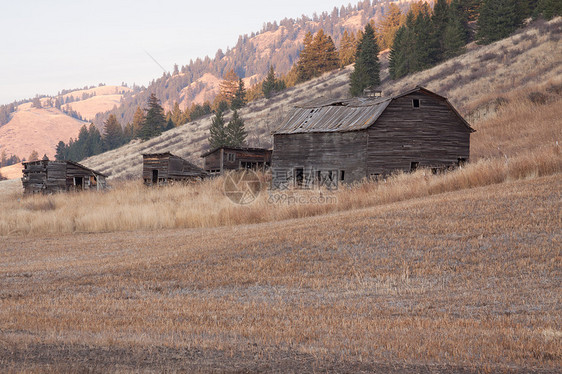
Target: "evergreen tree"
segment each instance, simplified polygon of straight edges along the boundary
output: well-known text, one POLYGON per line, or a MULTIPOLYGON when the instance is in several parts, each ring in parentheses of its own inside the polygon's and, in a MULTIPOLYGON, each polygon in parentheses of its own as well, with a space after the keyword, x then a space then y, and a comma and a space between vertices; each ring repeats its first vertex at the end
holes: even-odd
POLYGON ((104 129, 103 142, 105 146, 105 149, 110 150, 117 148, 123 144, 123 133, 122 128, 115 115, 111 113, 108 118, 104 123, 104 129))
POLYGON ((88 128, 87 157, 99 154, 104 151, 104 145, 103 139, 99 131, 95 125, 91 123, 88 128))
POLYGON ((5 149, 2 149, 2 151, 0 155, 0 167, 8 166, 7 165, 7 155, 5 149))
POLYGON ((405 17, 402 13, 398 5, 394 3, 390 3, 388 10, 384 17, 381 21, 378 28, 377 39, 382 50, 386 49, 391 48, 396 33, 405 20, 405 17))
POLYGON ((480 14, 478 20, 478 30, 476 36, 478 44, 489 44, 493 42, 507 37, 521 25, 524 18, 524 12, 518 9, 519 0, 484 0, 480 9, 480 14))
POLYGON ((275 91, 276 89, 276 82, 275 73, 272 65, 270 68, 267 76, 265 80, 262 84, 262 89, 263 93, 266 98, 270 98, 275 91))
POLYGON ((234 110, 232 118, 229 122, 226 128, 226 144, 235 147, 240 147, 245 146, 246 143, 247 133, 244 126, 244 122, 238 114, 237 110, 234 110))
POLYGON ((40 98, 37 95, 32 101, 32 107, 35 108, 39 109, 43 107, 42 106, 40 98))
POLYGON ((340 67, 344 67, 351 64, 355 62, 355 54, 357 46, 357 41, 354 32, 352 31, 345 30, 340 44, 339 53, 339 63, 340 67))
POLYGON ((149 107, 145 109, 146 113, 145 118, 139 131, 139 135, 141 139, 146 140, 160 135, 165 127, 166 126, 166 122, 163 109, 154 93, 152 93, 149 98, 147 103, 149 107))
POLYGON ((296 65, 297 75, 297 82, 303 82, 308 80, 315 76, 314 68, 313 45, 313 35, 309 30, 305 35, 303 43, 304 46, 299 55, 299 58, 296 65))
POLYGON ((223 112, 218 110, 212 120, 210 128, 210 134, 209 141, 211 149, 214 149, 223 146, 228 145, 228 140, 224 121, 223 112))
POLYGON ((235 95, 231 103, 231 109, 236 110, 246 106, 247 101, 246 96, 246 91, 244 85, 244 81, 240 78, 238 83, 238 87, 236 91, 235 95))
POLYGON ((535 11, 536 14, 540 14, 547 19, 551 19, 557 16, 562 16, 562 2, 559 0, 538 0, 535 11))
POLYGON ((175 126, 179 126, 184 123, 184 115, 179 106, 179 103, 176 101, 174 104, 171 114, 171 119, 175 126))
POLYGON ((176 127, 172 119, 170 118, 167 122, 166 126, 164 130, 165 131, 171 130, 172 129, 176 127))
POLYGON ((462 11, 459 0, 453 0, 449 8, 449 15, 443 38, 443 46, 444 48, 442 57, 446 59, 457 56, 463 53, 467 42, 468 30, 463 22, 462 11))
POLYGON ((217 102, 225 100, 230 107, 232 101, 235 97, 238 88, 239 78, 232 68, 227 73, 219 85, 220 91, 219 96, 218 94, 217 102))
POLYGON ((68 157, 68 150, 66 145, 63 141, 59 141, 56 147, 56 151, 55 158, 57 160, 66 160, 68 157))
POLYGON ((431 44, 431 48, 430 57, 433 63, 435 63, 442 60, 445 53, 445 44, 444 37, 448 22, 450 12, 449 11, 449 6, 446 0, 437 0, 434 6, 431 21, 431 32, 430 36, 431 44))
POLYGON ((356 60, 353 73, 351 75, 351 83, 350 92, 352 96, 361 96, 365 88, 369 87, 378 86, 380 83, 380 66, 378 57, 379 49, 375 39, 375 35, 373 27, 369 24, 367 24, 362 37, 358 44, 356 52, 356 60))
POLYGON ((339 60, 338 53, 332 38, 324 33, 323 29, 320 29, 313 38, 313 56, 314 76, 318 76, 325 72, 338 68, 339 64, 339 60))
POLYGON ((143 125, 145 117, 144 115, 144 111, 142 110, 140 106, 138 106, 133 116, 133 120, 131 124, 131 138, 134 138, 139 137, 139 132, 143 125))
POLYGON ((29 156, 28 159, 28 161, 35 161, 39 160, 39 155, 37 151, 35 150, 33 150, 29 156))

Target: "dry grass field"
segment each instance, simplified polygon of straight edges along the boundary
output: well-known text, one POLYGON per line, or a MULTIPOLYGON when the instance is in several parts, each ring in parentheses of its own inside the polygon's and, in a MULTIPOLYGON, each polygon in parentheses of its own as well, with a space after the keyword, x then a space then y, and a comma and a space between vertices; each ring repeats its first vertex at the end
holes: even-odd
POLYGON ((139 231, 98 234, 48 235, 42 238, 13 236, 3 238, 0 247, 0 363, 4 372, 35 371, 77 372, 246 371, 306 372, 323 371, 356 372, 557 372, 562 364, 562 314, 560 310, 561 228, 560 174, 509 182, 334 214, 262 224, 203 229, 139 231))

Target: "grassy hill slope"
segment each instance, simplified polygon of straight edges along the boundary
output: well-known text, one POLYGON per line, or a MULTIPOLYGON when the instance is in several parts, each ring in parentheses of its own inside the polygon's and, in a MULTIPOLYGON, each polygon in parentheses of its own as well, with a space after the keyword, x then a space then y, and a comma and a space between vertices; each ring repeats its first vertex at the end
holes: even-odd
MULTIPOLYGON (((428 70, 394 81, 388 78, 388 54, 381 54, 383 95, 390 96, 420 84, 448 98, 478 132, 473 134, 471 156, 474 161, 482 157, 513 154, 519 151, 552 143, 560 139, 560 126, 553 126, 548 114, 559 116, 558 105, 562 92, 562 62, 559 57, 562 53, 562 18, 547 22, 539 22, 509 38, 487 46, 469 45, 467 53, 428 70), (520 132, 527 136, 523 141, 512 143, 520 132), (507 116, 514 119, 516 123, 508 124, 501 120, 507 116), (532 126, 519 115, 528 117, 533 122, 532 126), (541 105, 548 105, 549 110, 544 110, 541 105)), ((145 142, 135 141, 120 148, 85 160, 84 164, 116 178, 140 178, 142 166, 142 153, 169 151, 200 164, 200 154, 208 148, 208 130, 211 120, 210 116, 169 131, 158 137, 145 142)), ((321 96, 340 98, 349 96, 349 77, 352 67, 347 67, 289 89, 268 100, 264 99, 253 102, 240 112, 249 133, 249 146, 271 147, 270 133, 293 105, 321 96)))
POLYGON ((77 90, 51 98, 41 98, 42 109, 33 108, 30 102, 19 105, 8 123, 0 127, 0 148, 6 151, 7 155, 16 155, 21 158, 27 158, 35 149, 41 157, 44 153, 50 158, 54 158, 58 141, 68 142, 69 138, 77 138, 80 129, 88 120, 93 119, 98 112, 105 112, 119 105, 124 93, 131 91, 129 88, 120 86, 102 86, 89 89, 77 90), (64 100, 72 96, 75 101, 62 105, 60 110, 53 106, 55 99, 64 100), (70 109, 79 113, 86 121, 81 121, 63 112, 70 109))

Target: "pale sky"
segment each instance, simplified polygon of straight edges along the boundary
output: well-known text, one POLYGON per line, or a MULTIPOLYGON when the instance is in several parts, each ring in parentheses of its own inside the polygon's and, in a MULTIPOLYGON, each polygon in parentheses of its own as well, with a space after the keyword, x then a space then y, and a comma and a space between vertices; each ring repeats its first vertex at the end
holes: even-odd
POLYGON ((58 91, 104 83, 108 85, 118 85, 122 82, 147 86, 150 81, 161 76, 163 71, 145 52, 149 53, 170 73, 175 62, 180 66, 188 64, 189 60, 208 55, 212 58, 220 47, 223 51, 236 44, 239 35, 260 31, 264 22, 279 21, 284 18, 297 18, 304 14, 308 16, 348 4, 346 0, 288 0, 272 2, 261 0, 214 1, 143 0, 0 0, 0 104, 33 97, 37 94, 56 95, 58 91))

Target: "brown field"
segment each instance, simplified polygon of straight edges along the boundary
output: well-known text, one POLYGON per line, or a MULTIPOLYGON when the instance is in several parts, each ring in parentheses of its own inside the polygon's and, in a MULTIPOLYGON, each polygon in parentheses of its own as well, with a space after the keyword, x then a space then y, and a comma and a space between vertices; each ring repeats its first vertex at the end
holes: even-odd
POLYGON ((262 224, 216 228, 120 232, 99 234, 49 235, 42 238, 9 236, 0 241, 0 366, 9 371, 253 371, 300 371, 467 372, 556 372, 562 363, 562 314, 560 310, 561 225, 560 174, 510 182, 317 217, 262 224))

